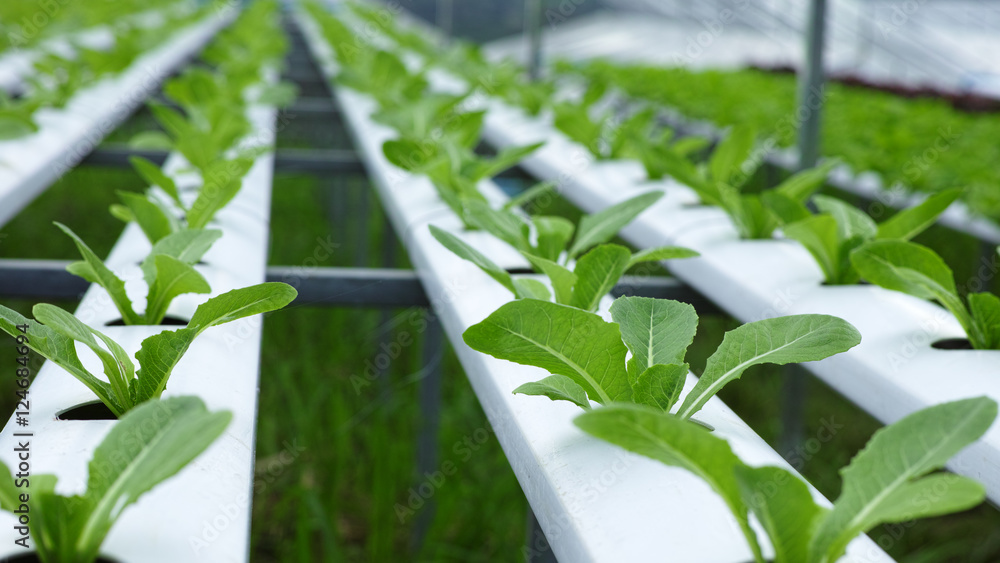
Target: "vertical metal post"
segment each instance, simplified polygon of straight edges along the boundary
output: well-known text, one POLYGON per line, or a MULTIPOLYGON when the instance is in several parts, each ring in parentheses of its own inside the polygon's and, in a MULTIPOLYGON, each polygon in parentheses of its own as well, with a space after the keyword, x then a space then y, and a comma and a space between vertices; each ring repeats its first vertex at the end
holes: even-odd
POLYGON ((811 0, 810 4, 806 29, 806 53, 805 64, 799 77, 798 108, 797 118, 802 120, 799 129, 798 147, 800 155, 799 165, 801 170, 815 165, 819 154, 820 127, 822 118, 824 81, 823 54, 825 39, 825 22, 826 0, 811 0))
MULTIPOLYGON (((382 252, 381 261, 382 267, 393 268, 396 264, 396 238, 390 220, 383 213, 382 230, 382 252)), ((376 366, 378 386, 381 395, 387 397, 392 390, 389 379, 386 375, 386 370, 376 366)), ((392 312, 388 309, 382 309, 379 314, 379 327, 387 327, 392 319, 392 312)), ((383 344, 388 345, 390 338, 390 330, 382 330, 379 335, 379 350, 383 349, 383 344)))
MULTIPOLYGON (((427 475, 437 471, 438 457, 438 434, 440 419, 441 391, 442 382, 441 363, 443 352, 443 333, 439 322, 432 309, 427 309, 425 317, 427 324, 424 334, 423 353, 425 374, 420 383, 419 396, 422 418, 417 444, 417 460, 418 480, 425 479, 427 475)), ((414 554, 419 551, 434 519, 436 509, 436 505, 432 496, 426 503, 417 515, 413 532, 414 554)))
POLYGON ((525 553, 525 563, 558 563, 556 558, 530 506, 527 513, 524 555, 525 553))
MULTIPOLYGON (((819 154, 820 127, 822 119, 824 78, 823 64, 826 0, 811 0, 806 30, 806 61, 799 78, 798 107, 797 118, 801 119, 798 142, 800 170, 815 167, 819 154)), ((781 430, 779 451, 786 454, 794 450, 804 438, 803 404, 806 394, 807 376, 795 365, 785 367, 781 403, 781 430)))
POLYGON ((533 82, 541 78, 542 55, 541 38, 542 0, 525 0, 524 27, 524 32, 527 41, 528 55, 528 69, 529 77, 533 82))
POLYGON ((804 441, 805 437, 804 414, 804 404, 807 394, 807 387, 810 375, 798 365, 794 364, 785 365, 782 371, 781 410, 780 415, 781 425, 777 451, 787 459, 792 459, 795 451, 804 441))
POLYGON ((334 176, 329 179, 329 195, 327 209, 327 215, 328 219, 331 224, 331 229, 335 234, 335 241, 342 244, 347 240, 346 217, 345 209, 347 209, 347 204, 345 179, 342 175, 334 176))
POLYGON ((357 226, 356 224, 355 266, 361 268, 370 266, 368 252, 369 228, 370 201, 372 186, 367 182, 358 182, 358 195, 359 199, 356 214, 357 226))
POLYGON ((453 0, 437 0, 436 9, 436 15, 437 25, 445 38, 450 39, 453 33, 453 0))
MULTIPOLYGON (((980 259, 976 264, 972 276, 978 276, 984 267, 987 272, 994 272, 993 266, 998 259, 998 246, 991 242, 984 240, 980 242, 980 259)), ((1000 287, 1000 280, 995 276, 988 274, 989 277, 982 279, 982 291, 992 291, 996 292, 998 287, 1000 287)))

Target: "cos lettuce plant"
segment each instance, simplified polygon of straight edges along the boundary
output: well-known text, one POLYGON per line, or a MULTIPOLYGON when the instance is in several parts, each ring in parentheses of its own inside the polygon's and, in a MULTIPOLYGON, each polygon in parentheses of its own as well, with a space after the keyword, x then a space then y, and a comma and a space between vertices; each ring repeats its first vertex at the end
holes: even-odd
POLYGON ((641 404, 666 414, 680 401, 674 416, 682 420, 690 418, 727 383, 739 378, 748 367, 760 364, 782 364, 815 361, 848 350, 862 340, 857 330, 843 319, 825 315, 797 315, 756 321, 727 332, 720 346, 708 359, 706 367, 694 388, 681 399, 681 394, 690 369, 683 361, 696 332, 698 319, 693 307, 676 301, 635 297, 620 297, 611 305, 612 323, 596 314, 565 305, 532 299, 515 300, 504 305, 481 322, 467 329, 462 337, 471 348, 497 358, 545 369, 551 376, 519 387, 513 392, 570 401, 588 410, 592 400, 605 405, 623 402, 641 404))
POLYGON ((5 91, 0 90, 0 140, 10 140, 39 131, 38 127, 33 118, 33 114, 41 104, 40 99, 31 97, 15 100, 10 97, 5 91))
POLYGON ((39 354, 67 371, 94 392, 113 414, 120 416, 146 401, 160 397, 173 370, 194 340, 209 328, 246 317, 279 309, 291 302, 298 293, 288 284, 269 282, 231 291, 210 299, 198 307, 186 327, 173 331, 163 331, 145 339, 135 357, 139 363, 138 370, 123 348, 109 337, 85 324, 64 309, 48 304, 36 304, 32 310, 36 320, 31 320, 8 308, 0 306, 0 329, 15 337, 29 334, 26 345, 39 354), (75 342, 79 342, 92 350, 101 361, 107 382, 97 378, 82 364, 77 355, 75 342))
POLYGON ((162 322, 169 306, 175 297, 187 293, 209 293, 211 289, 208 283, 194 266, 215 241, 223 234, 217 230, 187 230, 165 236, 156 243, 141 265, 144 279, 148 287, 145 313, 137 314, 126 292, 124 282, 103 263, 84 241, 63 224, 55 223, 72 238, 84 260, 72 263, 67 267, 68 271, 104 288, 119 311, 125 325, 156 325, 162 322))
POLYGON ((32 475, 27 488, 19 488, 6 465, 0 463, 0 508, 12 512, 23 509, 25 493, 30 501, 32 515, 29 525, 39 559, 44 563, 94 563, 107 535, 125 509, 154 487, 173 476, 196 458, 224 432, 232 417, 229 411, 209 412, 199 398, 187 396, 147 402, 122 417, 97 447, 89 463, 87 488, 84 493, 68 497, 56 493, 57 476, 49 474, 32 475))
MULTIPOLYGON (((474 225, 492 234, 521 252, 537 271, 549 277, 556 302, 589 311, 596 311, 602 297, 612 289, 627 269, 639 263, 697 256, 697 252, 679 247, 661 247, 633 253, 623 246, 608 243, 624 226, 663 196, 662 192, 648 192, 610 207, 596 214, 583 216, 577 227, 564 218, 552 216, 535 216, 530 219, 507 209, 494 210, 485 203, 471 202, 468 206, 468 214, 474 225)), ((516 279, 485 256, 451 233, 431 225, 431 231, 437 240, 458 256, 475 264, 519 298, 533 298, 548 301, 552 296, 547 287, 539 281, 527 278, 516 279)))
POLYGON ((984 350, 1000 350, 1000 298, 989 292, 968 293, 963 300, 957 289, 952 272, 943 259, 932 250, 916 243, 897 240, 883 240, 866 243, 851 254, 851 263, 864 279, 888 289, 905 293, 924 299, 937 301, 956 317, 964 330, 973 348, 984 350))
POLYGON ((716 147, 707 163, 698 166, 683 158, 661 160, 661 165, 666 173, 690 187, 696 192, 703 203, 721 207, 730 216, 742 239, 768 239, 779 225, 779 220, 785 207, 801 207, 816 189, 820 187, 836 162, 831 161, 814 168, 799 172, 762 195, 743 193, 742 189, 760 164, 752 158, 756 136, 755 131, 749 127, 735 126, 726 137, 716 147))
POLYGON ((383 152, 388 160, 395 165, 410 172, 425 174, 431 179, 443 201, 470 227, 466 207, 472 201, 485 203, 485 199, 479 192, 477 186, 479 181, 492 177, 515 165, 528 155, 540 147, 542 143, 506 148, 493 157, 480 156, 473 151, 479 140, 485 112, 466 112, 462 113, 438 114, 439 122, 421 120, 425 129, 420 136, 407 136, 384 143, 383 152))
POLYGON ((595 110, 595 104, 604 97, 608 86, 605 81, 591 81, 580 100, 574 102, 564 101, 553 104, 554 125, 572 140, 586 147, 596 159, 614 159, 640 156, 633 146, 637 142, 643 142, 652 135, 655 115, 652 109, 640 111, 625 119, 618 119, 610 109, 592 120, 591 115, 595 110))
POLYGON ((224 208, 241 191, 243 179, 255 162, 252 156, 245 155, 230 159, 222 158, 204 164, 202 172, 202 183, 194 200, 189 204, 185 204, 175 181, 157 165, 141 157, 133 157, 129 160, 141 177, 152 186, 161 190, 162 194, 151 189, 141 194, 119 190, 118 195, 122 203, 111 205, 110 213, 124 222, 136 222, 153 245, 165 237, 185 230, 205 228, 220 210, 224 208))
POLYGON ((818 195, 811 200, 821 213, 812 216, 802 205, 796 219, 782 228, 784 235, 799 241, 810 253, 822 269, 827 285, 849 285, 859 282, 860 276, 851 263, 850 255, 858 247, 872 240, 908 240, 922 232, 934 223, 939 215, 960 196, 962 190, 950 190, 931 196, 920 204, 900 212, 881 224, 877 224, 862 211, 851 205, 833 197, 818 195))
POLYGON ((112 206, 112 213, 124 221, 136 221, 152 243, 180 230, 205 228, 217 212, 236 196, 256 156, 265 149, 239 149, 238 142, 252 130, 245 111, 252 96, 254 102, 279 106, 289 104, 297 93, 289 84, 265 85, 261 83, 260 68, 284 51, 285 43, 283 39, 273 40, 274 23, 270 17, 276 7, 273 2, 261 2, 246 12, 235 25, 214 41, 209 59, 215 61, 216 69, 192 68, 167 83, 163 91, 182 111, 162 104, 152 104, 151 110, 168 134, 147 131, 135 140, 137 145, 176 150, 200 173, 202 182, 195 199, 185 204, 174 180, 160 167, 145 159, 132 157, 133 168, 151 185, 158 187, 162 193, 148 192, 144 195, 119 193, 122 203, 112 206), (233 55, 239 62, 216 60, 226 54, 233 55))
POLYGON ((708 146, 709 140, 698 137, 690 137, 672 142, 673 131, 665 128, 659 131, 655 123, 656 111, 654 107, 648 107, 623 118, 617 117, 613 111, 606 112, 595 120, 591 118, 596 102, 603 98, 608 88, 607 81, 592 80, 579 102, 562 102, 553 104, 554 125, 573 140, 587 147, 593 156, 599 159, 618 159, 633 158, 642 162, 650 179, 660 179, 674 167, 683 165, 672 164, 679 159, 686 162, 691 154, 708 146))
POLYGON ((881 524, 904 522, 961 511, 981 503, 986 494, 981 484, 964 477, 938 472, 950 458, 983 435, 997 416, 997 405, 992 399, 982 397, 935 405, 910 415, 876 432, 863 450, 841 472, 843 482, 840 496, 829 509, 816 503, 807 485, 791 472, 775 466, 748 467, 733 452, 728 443, 694 424, 641 405, 615 405, 588 411, 574 419, 577 426, 593 436, 671 466, 683 468, 703 479, 725 502, 736 519, 758 563, 765 562, 756 533, 749 523, 749 513, 755 514, 775 551, 773 563, 835 563, 855 537, 881 524))

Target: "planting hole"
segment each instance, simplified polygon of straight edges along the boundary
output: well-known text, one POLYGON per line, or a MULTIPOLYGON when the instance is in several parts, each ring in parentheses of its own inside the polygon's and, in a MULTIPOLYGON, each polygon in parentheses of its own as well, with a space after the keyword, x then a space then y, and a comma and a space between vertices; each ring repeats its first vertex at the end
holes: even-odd
POLYGON ((972 350, 973 348, 970 341, 966 338, 950 338, 948 339, 942 339, 930 344, 933 348, 941 350, 972 350))
POLYGON ((509 268, 505 270, 510 274, 515 275, 534 274, 535 272, 533 269, 525 267, 520 267, 518 268, 509 268))
MULTIPOLYGON (((186 320, 171 316, 165 316, 161 322, 156 326, 185 326, 189 323, 186 320)), ((122 318, 118 318, 108 322, 103 326, 127 326, 124 322, 122 318)))
POLYGON ((103 402, 97 401, 78 405, 57 414, 57 420, 117 420, 117 418, 103 402))

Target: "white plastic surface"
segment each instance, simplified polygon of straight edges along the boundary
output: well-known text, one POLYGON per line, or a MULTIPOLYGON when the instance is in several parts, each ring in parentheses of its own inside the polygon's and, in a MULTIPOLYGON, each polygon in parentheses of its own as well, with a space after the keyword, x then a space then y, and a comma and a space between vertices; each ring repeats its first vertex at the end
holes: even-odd
MULTIPOLYGON (((512 389, 545 376, 541 370, 498 360, 468 348, 460 334, 512 298, 505 290, 471 264, 450 253, 431 236, 427 226, 434 224, 465 238, 458 219, 437 196, 429 180, 396 169, 382 156, 381 145, 395 133, 369 119, 374 101, 345 88, 335 88, 335 95, 372 181, 420 277, 527 498, 558 559, 566 562, 681 561, 688 563, 741 563, 751 560, 751 553, 724 503, 695 475, 627 452, 590 437, 571 424, 579 411, 578 407, 537 397, 513 396, 512 389)), ((725 437, 744 460, 753 465, 790 466, 718 399, 711 399, 699 416, 725 437)), ((295 14, 313 54, 328 77, 337 71, 328 47, 307 15, 295 14)), ((864 536, 851 543, 849 561, 891 561, 871 540, 864 536)))
POLYGON ((235 18, 235 9, 211 13, 202 20, 177 33, 173 38, 137 59, 129 68, 116 76, 107 78, 80 91, 61 109, 44 108, 36 111, 35 118, 40 130, 29 136, 0 142, 0 226, 7 222, 53 182, 74 166, 159 88, 161 82, 179 65, 203 47, 215 33, 235 18))

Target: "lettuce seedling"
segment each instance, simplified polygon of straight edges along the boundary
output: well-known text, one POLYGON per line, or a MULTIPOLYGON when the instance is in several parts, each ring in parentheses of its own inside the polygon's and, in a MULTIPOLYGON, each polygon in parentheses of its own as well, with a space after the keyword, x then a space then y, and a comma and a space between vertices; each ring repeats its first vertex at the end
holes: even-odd
POLYGON ((755 514, 775 551, 773 563, 832 563, 839 560, 855 537, 882 524, 911 522, 915 519, 959 512, 977 505, 986 497, 984 487, 970 478, 938 472, 950 458, 983 435, 995 420, 998 406, 992 399, 981 397, 946 403, 923 409, 877 431, 862 451, 840 472, 843 479, 841 494, 830 509, 816 503, 807 485, 796 475, 780 466, 748 467, 733 452, 728 443, 702 427, 642 405, 617 405, 591 410, 577 417, 573 423, 589 434, 630 451, 695 473, 720 495, 736 519, 758 563, 765 562, 757 536, 749 521, 749 513, 755 514))
POLYGON ((32 86, 32 93, 40 98, 46 107, 63 108, 75 93, 87 83, 87 67, 75 59, 60 56, 54 53, 47 53, 33 63, 34 73, 26 79, 32 86))
POLYGON ((151 189, 141 194, 133 192, 118 191, 121 204, 114 204, 109 208, 112 215, 125 222, 136 222, 153 245, 165 237, 185 230, 205 228, 220 210, 224 208, 238 193, 242 186, 243 178, 254 164, 253 154, 248 153, 233 159, 220 159, 207 164, 202 173, 203 180, 194 201, 189 205, 185 205, 174 180, 155 164, 141 157, 131 157, 130 161, 140 176, 153 187, 160 189, 169 199, 165 199, 151 189))
POLYGON ((898 240, 881 240, 868 243, 855 250, 851 255, 851 262, 862 278, 888 289, 905 293, 924 299, 935 300, 952 313, 962 326, 973 348, 985 350, 1000 350, 1000 298, 989 292, 969 293, 964 299, 959 295, 952 272, 943 259, 932 250, 919 244, 898 240))
MULTIPOLYGON (((530 219, 507 209, 494 210, 485 203, 467 202, 467 212, 474 225, 492 234, 521 252, 537 271, 549 277, 556 302, 590 311, 596 310, 602 297, 608 293, 629 268, 639 263, 697 256, 696 252, 682 247, 662 247, 633 253, 623 246, 607 243, 625 226, 662 196, 662 192, 648 192, 610 207, 596 214, 582 216, 578 228, 562 217, 536 216, 530 219), (571 261, 576 261, 572 269, 568 268, 571 261), (536 235, 532 240, 532 227, 536 235)), ((457 237, 432 225, 432 235, 453 253, 475 264, 513 293, 516 298, 533 298, 547 301, 552 297, 547 287, 533 279, 514 279, 507 272, 457 237)))
POLYGON ((172 140, 172 148, 182 154, 188 162, 203 174, 207 174, 213 164, 225 159, 225 153, 241 138, 250 132, 250 125, 244 114, 243 107, 219 109, 222 117, 209 123, 202 114, 187 116, 168 106, 158 103, 151 103, 149 107, 157 120, 164 128, 172 140))
POLYGON ((730 216, 741 238, 748 239, 768 239, 779 225, 782 210, 787 207, 800 208, 814 191, 822 185, 836 161, 829 161, 815 168, 805 170, 793 175, 763 195, 742 193, 742 189, 761 163, 752 158, 756 134, 752 127, 734 126, 726 138, 717 145, 707 164, 696 166, 686 159, 666 159, 660 162, 666 173, 693 189, 704 204, 720 206, 730 216))
POLYGON ((691 391, 679 401, 690 368, 683 361, 695 334, 698 320, 693 306, 675 301, 636 297, 619 297, 610 308, 613 323, 605 321, 601 316, 581 309, 534 299, 520 299, 503 305, 483 321, 467 329, 462 338, 473 349, 500 359, 544 369, 553 375, 519 387, 513 392, 546 396, 553 400, 568 400, 588 410, 592 400, 602 404, 632 402, 668 412, 679 402, 675 417, 688 420, 727 383, 739 378, 748 367, 760 364, 782 364, 815 361, 843 352, 858 344, 862 338, 856 329, 843 319, 826 315, 797 315, 754 321, 727 332, 721 344, 707 361, 706 368, 691 391))
POLYGON ((12 512, 21 510, 25 494, 30 495, 31 515, 29 526, 39 559, 45 563, 93 563, 107 535, 125 509, 154 487, 176 474, 202 453, 224 432, 233 417, 229 411, 209 412, 199 397, 185 396, 146 402, 122 417, 97 447, 89 463, 87 488, 84 493, 68 497, 56 493, 57 476, 50 474, 32 475, 27 489, 18 487, 6 465, 0 462, 0 508, 12 512))
POLYGON ((41 104, 40 98, 36 96, 30 96, 22 99, 14 100, 4 91, 0 89, 0 140, 7 140, 19 138, 37 132, 38 127, 33 118, 33 114, 41 104))
POLYGON ((643 138, 635 139, 631 142, 636 159, 641 161, 646 171, 648 180, 658 180, 670 175, 671 171, 683 167, 689 162, 693 155, 706 148, 711 144, 709 139, 696 136, 674 138, 674 131, 668 128, 663 128, 650 140, 643 138))
POLYGON ((565 101, 553 104, 554 126, 565 134, 572 140, 586 147, 595 158, 600 159, 640 158, 653 135, 655 116, 655 110, 650 107, 622 119, 618 118, 613 110, 606 111, 595 119, 591 118, 595 104, 605 96, 609 86, 607 82, 594 79, 590 82, 580 100, 573 102, 565 101))
POLYGON ((135 357, 139 363, 138 371, 124 349, 109 337, 85 324, 64 309, 48 304, 36 304, 33 313, 38 322, 31 320, 8 308, 0 306, 0 329, 15 337, 28 334, 27 346, 64 369, 93 391, 117 417, 139 405, 162 394, 170 374, 195 339, 209 328, 246 317, 279 309, 291 302, 298 292, 286 283, 269 282, 231 291, 212 298, 199 306, 185 328, 173 331, 163 331, 145 339, 135 357), (84 344, 100 358, 107 381, 102 381, 87 370, 77 356, 75 341, 84 344), (17 327, 27 328, 26 333, 17 327))
POLYGON ((860 277, 851 263, 850 256, 855 249, 871 240, 909 240, 933 224, 938 216, 961 195, 962 190, 954 189, 933 195, 920 204, 900 212, 879 226, 862 211, 851 205, 833 197, 818 195, 811 200, 821 213, 810 216, 803 205, 801 211, 805 216, 786 225, 782 229, 785 236, 799 241, 810 253, 823 271, 826 283, 832 285, 850 285, 858 282, 860 277))
POLYGON ((122 316, 122 321, 127 325, 157 325, 162 321, 170 304, 175 297, 187 293, 209 293, 211 289, 208 283, 194 266, 217 239, 223 235, 219 230, 187 230, 167 235, 156 242, 150 252, 140 265, 148 288, 146 310, 142 315, 136 313, 125 291, 125 283, 103 263, 84 241, 63 224, 55 224, 72 238, 84 260, 72 263, 67 267, 68 271, 104 288, 122 316))
POLYGON ((472 202, 485 203, 485 198, 479 193, 477 185, 480 180, 492 177, 515 165, 540 147, 542 143, 505 148, 492 158, 476 155, 474 149, 479 140, 485 112, 454 113, 454 98, 430 98, 426 104, 416 104, 411 117, 415 124, 405 123, 403 117, 394 117, 392 123, 425 133, 419 137, 404 137, 383 143, 383 152, 389 162, 409 172, 425 174, 430 178, 442 200, 469 226, 473 226, 467 214, 467 206, 472 202), (437 106, 430 105, 436 100, 441 100, 437 106), (422 119, 412 118, 421 115, 422 119))
POLYGON ((418 99, 428 90, 428 82, 423 72, 411 73, 396 54, 371 48, 364 50, 358 49, 349 63, 345 63, 336 79, 338 84, 372 96, 383 107, 408 104, 412 100, 418 99))

